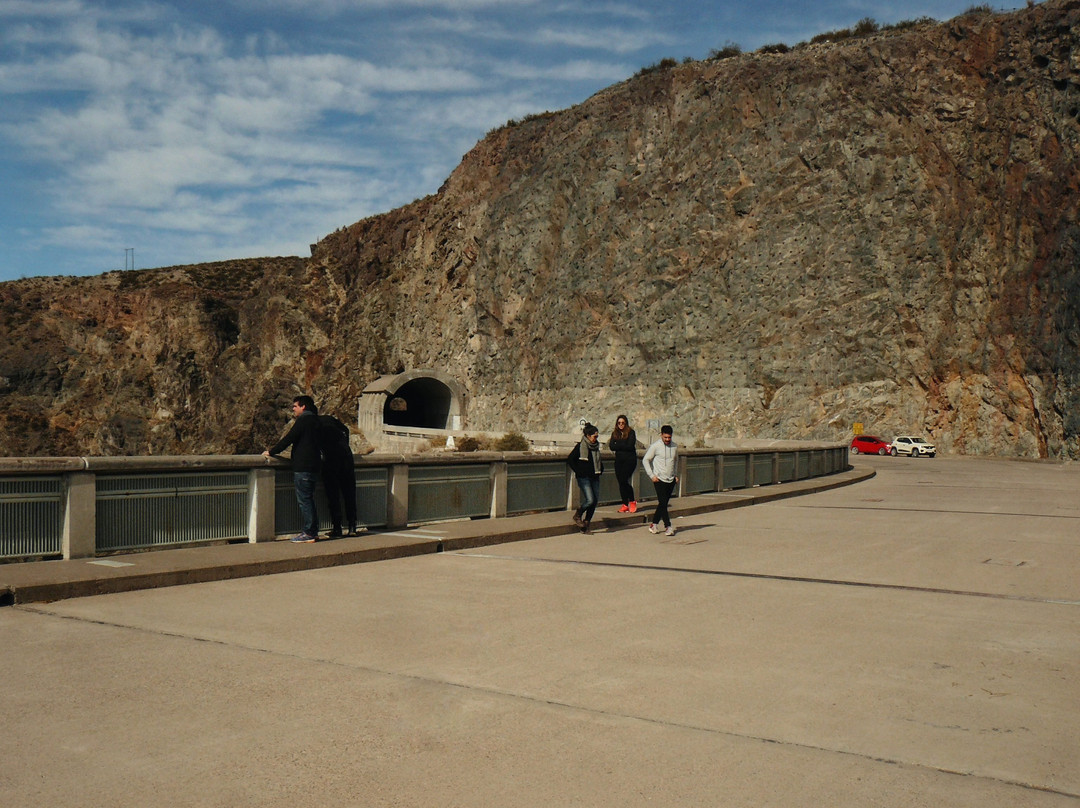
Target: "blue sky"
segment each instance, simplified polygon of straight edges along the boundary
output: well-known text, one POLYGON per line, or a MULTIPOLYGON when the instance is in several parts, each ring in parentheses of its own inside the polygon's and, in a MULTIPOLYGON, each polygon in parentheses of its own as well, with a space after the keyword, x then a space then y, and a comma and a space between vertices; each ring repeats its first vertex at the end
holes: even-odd
POLYGON ((671 2, 660 0, 104 0, 0 0, 0 281, 39 275, 96 274, 133 265, 142 268, 275 255, 309 255, 308 245, 336 229, 434 192, 467 151, 491 129, 528 114, 566 108, 664 58, 702 58, 732 42, 748 51, 777 41, 792 45, 870 17, 882 25, 925 16, 947 20, 975 5, 971 0, 872 2, 821 0, 812 4, 790 0, 671 2))

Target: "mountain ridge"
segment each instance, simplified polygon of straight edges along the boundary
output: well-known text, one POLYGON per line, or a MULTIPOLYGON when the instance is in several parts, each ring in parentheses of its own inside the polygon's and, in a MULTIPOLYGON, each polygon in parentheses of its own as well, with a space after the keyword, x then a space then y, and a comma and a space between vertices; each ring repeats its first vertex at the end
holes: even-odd
POLYGON ((870 431, 927 433, 947 452, 1080 458, 1080 242, 1077 149, 1080 144, 1080 1, 1053 0, 1010 14, 976 15, 834 43, 667 66, 614 85, 567 110, 530 117, 492 131, 469 152, 435 195, 337 230, 313 245, 309 259, 258 259, 58 281, 29 308, 18 301, 41 278, 0 284, 0 314, 8 324, 9 345, 0 350, 0 390, 9 406, 0 421, 5 454, 115 454, 255 451, 280 431, 291 395, 307 391, 340 415, 350 414, 363 388, 380 375, 430 366, 460 379, 468 393, 467 427, 569 432, 583 415, 603 425, 625 411, 636 424, 653 417, 673 420, 687 440, 732 437, 844 439, 859 422, 870 431))

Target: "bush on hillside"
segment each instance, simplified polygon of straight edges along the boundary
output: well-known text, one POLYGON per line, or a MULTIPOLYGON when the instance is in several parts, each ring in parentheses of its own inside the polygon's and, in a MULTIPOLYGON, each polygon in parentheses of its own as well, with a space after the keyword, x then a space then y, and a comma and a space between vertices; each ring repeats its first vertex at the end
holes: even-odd
POLYGON ((879 29, 878 23, 870 17, 865 17, 857 23, 853 30, 853 36, 864 36, 876 33, 879 29))
POLYGON ((721 60, 731 58, 742 54, 742 48, 737 43, 731 42, 727 42, 723 48, 710 51, 708 58, 711 60, 721 60))
POLYGON ((456 451, 461 452, 477 452, 481 447, 480 441, 476 437, 470 436, 464 436, 456 441, 456 451))
POLYGON ((668 57, 661 60, 651 65, 642 68, 635 74, 635 78, 655 72, 668 69, 677 66, 677 61, 673 58, 668 57))
POLYGON ((494 448, 498 451, 527 451, 531 448, 528 440, 520 432, 512 431, 504 435, 496 441, 494 448))

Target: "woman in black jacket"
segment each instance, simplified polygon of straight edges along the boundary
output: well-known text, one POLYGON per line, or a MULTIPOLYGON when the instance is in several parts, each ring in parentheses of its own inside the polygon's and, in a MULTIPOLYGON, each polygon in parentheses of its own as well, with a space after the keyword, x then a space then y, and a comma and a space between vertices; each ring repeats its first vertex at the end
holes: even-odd
POLYGON ((590 423, 586 423, 583 429, 583 438, 574 447, 567 456, 567 463, 573 470, 581 492, 581 506, 574 512, 573 521, 584 533, 589 533, 591 520, 599 499, 600 479, 603 467, 600 455, 601 446, 598 439, 598 428, 590 423))
POLYGON ((627 415, 619 414, 614 429, 609 440, 609 447, 615 454, 614 470, 619 487, 622 504, 618 512, 636 513, 637 509, 632 480, 638 464, 636 432, 629 426, 627 415))

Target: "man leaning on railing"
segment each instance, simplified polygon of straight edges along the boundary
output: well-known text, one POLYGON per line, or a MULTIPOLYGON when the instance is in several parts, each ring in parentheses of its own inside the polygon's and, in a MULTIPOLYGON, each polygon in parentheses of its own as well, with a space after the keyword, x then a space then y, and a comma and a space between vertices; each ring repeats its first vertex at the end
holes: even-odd
POLYGON ((318 410, 312 398, 302 394, 293 400, 292 409, 295 420, 291 428, 279 442, 262 453, 264 457, 276 456, 287 448, 292 447, 291 460, 296 496, 302 524, 301 533, 290 540, 295 543, 312 543, 318 540, 318 518, 316 510, 315 495, 321 465, 318 410))

